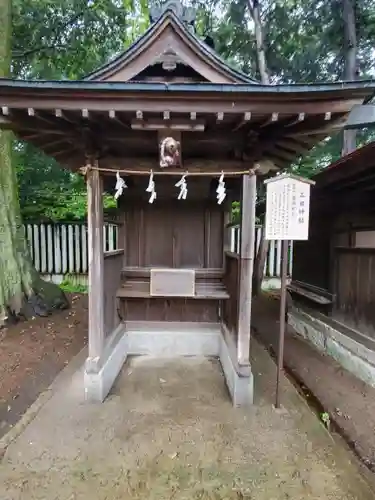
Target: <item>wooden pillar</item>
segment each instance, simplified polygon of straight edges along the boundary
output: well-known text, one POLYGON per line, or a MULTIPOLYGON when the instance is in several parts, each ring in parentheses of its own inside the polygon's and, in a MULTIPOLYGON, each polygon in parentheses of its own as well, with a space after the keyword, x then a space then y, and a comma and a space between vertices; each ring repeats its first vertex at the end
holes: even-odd
POLYGON ((252 282, 254 261, 255 241, 255 217, 256 195, 256 175, 244 175, 242 181, 241 218, 240 248, 239 271, 239 293, 238 316, 237 357, 239 366, 250 366, 250 345, 251 317, 252 295, 252 282))
POLYGON ((103 184, 99 171, 95 170, 89 170, 87 177, 88 211, 88 244, 89 266, 89 357, 94 364, 98 361, 103 352, 105 335, 104 330, 104 260, 103 237, 103 184))

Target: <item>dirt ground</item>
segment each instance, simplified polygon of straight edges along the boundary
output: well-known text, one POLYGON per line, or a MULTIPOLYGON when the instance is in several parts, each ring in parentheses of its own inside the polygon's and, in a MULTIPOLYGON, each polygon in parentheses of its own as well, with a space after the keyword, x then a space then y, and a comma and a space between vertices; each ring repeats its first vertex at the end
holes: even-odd
POLYGON ((121 500, 125 499, 224 500, 269 500, 302 499, 369 500, 374 498, 372 491, 361 476, 351 454, 336 444, 291 384, 283 377, 282 382, 284 407, 281 412, 273 409, 275 366, 267 352, 254 341, 252 345, 252 359, 256 385, 257 403, 248 410, 233 408, 224 384, 223 376, 218 361, 199 358, 181 358, 165 360, 142 357, 129 359, 105 404, 84 404, 82 371, 78 371, 46 404, 17 440, 9 446, 0 468, 0 498, 8 500, 121 500))
POLYGON ((37 318, 0 330, 0 437, 6 433, 20 418, 36 399, 40 393, 47 389, 61 369, 80 351, 87 341, 87 295, 70 294, 69 298, 72 306, 70 310, 58 312, 49 318, 37 318))
MULTIPOLYGON (((334 426, 355 451, 362 461, 372 472, 375 480, 375 389, 366 384, 344 369, 330 357, 321 353, 309 343, 299 337, 289 326, 286 334, 284 359, 286 368, 296 380, 303 384, 319 403, 325 412, 329 413, 330 419, 334 426)), ((266 293, 253 305, 253 325, 256 329, 257 334, 262 343, 277 353, 278 337, 279 302, 266 293)))

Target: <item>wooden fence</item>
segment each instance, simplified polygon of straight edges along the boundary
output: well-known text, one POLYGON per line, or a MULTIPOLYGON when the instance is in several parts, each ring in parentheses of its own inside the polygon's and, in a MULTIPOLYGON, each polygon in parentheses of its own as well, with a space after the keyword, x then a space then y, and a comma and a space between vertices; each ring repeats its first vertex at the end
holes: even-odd
MULTIPOLYGON (((56 276, 73 275, 87 275, 88 269, 88 239, 87 226, 83 224, 42 224, 25 224, 25 230, 30 247, 31 258, 37 271, 44 275, 50 275, 51 279, 56 276)), ((103 229, 104 251, 110 251, 118 248, 118 226, 114 224, 105 224, 103 229)), ((62 281, 58 279, 53 281, 62 281)))
MULTIPOLYGON (((87 226, 83 224, 41 224, 25 224, 25 230, 30 246, 31 256, 36 269, 42 274, 57 282, 61 281, 66 274, 82 276, 81 282, 85 282, 88 270, 88 243, 87 226)), ((281 242, 271 241, 265 267, 265 278, 279 278, 281 271, 281 242)), ((108 223, 103 226, 104 251, 118 250, 118 225, 108 223)), ((233 227, 231 231, 231 252, 239 253, 239 228, 233 227)), ((258 248, 260 242, 262 227, 256 227, 256 243, 258 248)), ((289 253, 288 274, 292 274, 292 247, 289 253)))
MULTIPOLYGON (((281 241, 270 241, 268 253, 265 266, 264 274, 266 278, 281 278, 281 241)), ((240 243, 240 232, 239 227, 233 227, 231 230, 231 251, 235 253, 239 253, 240 243)), ((293 242, 290 242, 288 256, 288 276, 292 276, 293 260, 293 242)), ((256 248, 258 251, 262 233, 262 227, 256 227, 256 248)))

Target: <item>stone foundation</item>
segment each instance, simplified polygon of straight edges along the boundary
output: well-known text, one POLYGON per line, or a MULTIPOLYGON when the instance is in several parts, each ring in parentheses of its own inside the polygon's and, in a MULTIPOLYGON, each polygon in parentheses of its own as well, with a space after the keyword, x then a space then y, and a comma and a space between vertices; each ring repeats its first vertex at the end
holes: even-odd
POLYGON ((340 324, 334 321, 329 318, 325 321, 321 314, 316 316, 313 312, 308 312, 299 308, 294 308, 289 313, 289 324, 293 327, 294 331, 313 344, 317 349, 333 358, 346 369, 365 382, 375 388, 375 341, 367 337, 363 336, 360 332, 352 331, 346 327, 340 328, 340 324), (362 337, 365 344, 359 341, 362 337))

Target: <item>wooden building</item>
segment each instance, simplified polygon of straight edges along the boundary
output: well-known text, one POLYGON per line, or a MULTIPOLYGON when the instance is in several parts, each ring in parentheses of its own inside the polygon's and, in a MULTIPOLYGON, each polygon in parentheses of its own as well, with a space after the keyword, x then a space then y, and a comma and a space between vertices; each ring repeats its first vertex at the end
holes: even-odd
POLYGON ((89 317, 89 353, 85 368, 85 390, 88 399, 103 401, 127 356, 133 354, 218 356, 221 361, 229 390, 236 405, 252 403, 253 383, 249 355, 251 312, 251 279, 253 266, 256 188, 256 178, 283 169, 340 126, 352 107, 363 102, 374 90, 374 82, 353 82, 333 84, 264 86, 229 66, 194 33, 194 14, 173 1, 152 14, 152 24, 148 31, 125 52, 81 81, 46 81, 0 80, 1 127, 12 129, 19 138, 32 143, 72 171, 82 168, 87 180, 90 264, 89 317), (121 224, 122 250, 104 253, 101 228, 103 220, 102 189, 114 192, 117 172, 127 185, 119 199, 118 220, 121 224), (229 253, 225 227, 231 208, 231 199, 243 198, 240 255, 229 253), (187 183, 187 199, 176 199, 185 188, 184 179, 187 183))
MULTIPOLYGON (((307 335, 313 324, 325 339, 323 343, 330 342, 333 334, 335 341, 349 352, 343 353, 339 360, 345 364, 351 357, 352 361, 347 367, 370 383, 375 385, 375 357, 368 351, 375 351, 375 208, 374 204, 375 186, 375 142, 372 142, 335 162, 314 177, 316 183, 311 192, 310 228, 309 241, 294 242, 293 269, 293 280, 290 286, 290 290, 300 313, 292 313, 292 324, 299 332, 304 329, 307 335), (353 353, 361 350, 360 359, 355 360, 357 367, 353 366, 353 353), (358 374, 355 370, 363 363, 362 372, 358 374)), ((338 354, 333 351, 329 354, 338 354)))

